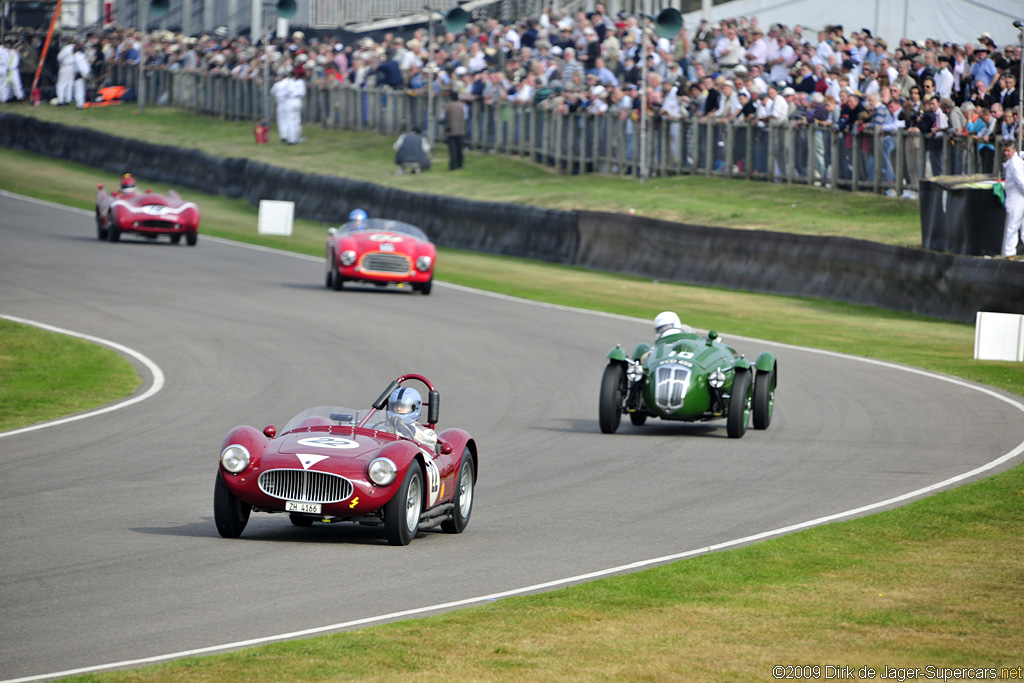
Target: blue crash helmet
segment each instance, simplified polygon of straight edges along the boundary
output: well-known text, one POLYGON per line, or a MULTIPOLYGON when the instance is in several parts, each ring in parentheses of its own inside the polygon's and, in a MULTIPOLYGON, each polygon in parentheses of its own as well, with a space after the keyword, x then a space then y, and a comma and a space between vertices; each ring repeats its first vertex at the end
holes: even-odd
POLYGON ((365 222, 367 219, 367 214, 364 210, 360 209, 356 209, 351 211, 348 218, 349 222, 365 222))
POLYGON ((387 413, 388 421, 393 424, 400 422, 410 424, 417 421, 421 415, 422 405, 422 399, 420 394, 416 389, 400 387, 391 393, 388 400, 387 413))

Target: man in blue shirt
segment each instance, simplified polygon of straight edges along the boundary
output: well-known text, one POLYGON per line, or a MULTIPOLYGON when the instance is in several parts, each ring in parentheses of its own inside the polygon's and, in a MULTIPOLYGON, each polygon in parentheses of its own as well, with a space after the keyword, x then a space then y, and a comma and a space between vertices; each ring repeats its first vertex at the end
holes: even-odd
POLYGON ((969 82, 973 83, 978 80, 983 80, 990 91, 992 90, 998 75, 998 71, 994 63, 990 57, 990 51, 988 47, 984 45, 980 45, 974 49, 975 62, 971 69, 971 77, 969 82))

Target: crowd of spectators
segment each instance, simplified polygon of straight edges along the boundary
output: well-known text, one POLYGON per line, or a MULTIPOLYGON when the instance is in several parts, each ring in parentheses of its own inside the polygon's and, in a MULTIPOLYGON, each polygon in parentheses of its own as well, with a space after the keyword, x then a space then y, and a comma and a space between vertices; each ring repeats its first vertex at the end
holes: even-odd
MULTIPOLYGON (((345 44, 329 34, 308 37, 300 31, 255 45, 247 36, 229 36, 225 28, 191 37, 166 31, 150 34, 146 49, 146 68, 220 73, 241 79, 283 78, 289 75, 305 80, 310 88, 383 86, 425 96, 429 83, 446 100, 454 93, 462 102, 507 103, 513 106, 539 106, 564 113, 581 111, 636 120, 645 94, 649 116, 658 120, 694 119, 751 122, 760 127, 784 123, 862 133, 875 130, 922 132, 908 139, 907 155, 916 155, 924 144, 926 169, 909 164, 908 175, 937 169, 945 140, 976 138, 983 172, 992 172, 996 138, 1013 141, 1021 124, 1019 83, 1020 49, 1015 45, 997 46, 988 33, 962 45, 933 38, 890 42, 866 29, 849 30, 837 24, 813 32, 800 26, 760 25, 754 16, 685 28, 672 38, 660 37, 637 17, 621 13, 611 17, 599 3, 594 11, 568 16, 549 11, 508 25, 491 18, 473 22, 461 33, 436 35, 431 59, 428 32, 421 27, 405 37, 390 33, 345 44), (648 81, 641 83, 645 59, 648 81)), ((138 64, 142 53, 142 33, 110 27, 106 32, 88 36, 81 47, 92 65, 92 83, 101 85, 115 63, 138 64)), ((893 178, 891 148, 882 161, 885 181, 893 178)))

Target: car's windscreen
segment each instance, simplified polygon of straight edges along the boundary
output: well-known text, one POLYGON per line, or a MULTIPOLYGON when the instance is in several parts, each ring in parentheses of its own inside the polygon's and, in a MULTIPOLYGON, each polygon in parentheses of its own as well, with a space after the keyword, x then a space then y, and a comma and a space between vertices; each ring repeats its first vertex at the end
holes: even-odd
POLYGON ((417 227, 400 221, 388 219, 371 218, 362 223, 347 223, 341 227, 340 233, 352 233, 364 231, 392 232, 411 236, 421 240, 429 241, 425 233, 417 227))
POLYGON ((369 409, 357 409, 340 406, 316 406, 302 411, 290 419, 280 431, 281 434, 298 428, 325 425, 334 425, 355 426, 366 414, 369 409))

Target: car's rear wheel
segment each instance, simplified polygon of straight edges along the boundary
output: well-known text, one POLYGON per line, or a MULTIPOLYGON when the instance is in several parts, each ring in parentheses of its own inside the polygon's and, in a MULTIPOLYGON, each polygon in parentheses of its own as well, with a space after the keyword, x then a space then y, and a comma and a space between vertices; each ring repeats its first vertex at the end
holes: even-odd
POLYGON ((109 242, 114 243, 119 242, 121 234, 121 231, 117 223, 113 214, 108 214, 107 222, 108 228, 107 233, 109 242))
POLYGON ((472 510, 474 487, 474 469, 471 451, 467 447, 464 451, 456 485, 456 490, 453 500, 454 506, 453 519, 442 522, 441 527, 445 533, 461 533, 467 526, 472 510))
POLYGON ((224 482, 221 474, 218 470, 215 487, 214 500, 214 513, 217 530, 222 537, 229 538, 236 538, 241 535, 248 521, 251 511, 251 505, 244 503, 230 491, 224 482))
POLYGON ((599 420, 600 428, 603 433, 610 434, 615 432, 620 424, 625 380, 625 374, 622 367, 619 363, 613 362, 607 365, 603 375, 600 391, 599 410, 599 420))
POLYGON ((770 425, 773 413, 775 393, 775 370, 766 371, 758 371, 756 378, 753 399, 753 428, 760 430, 767 429, 770 425))
POLYGON ((731 392, 727 420, 727 432, 729 438, 740 438, 745 434, 751 411, 751 380, 750 371, 745 369, 735 371, 731 392))
POLYGON ((647 413, 637 411, 635 412, 629 413, 631 423, 635 426, 643 426, 646 422, 648 417, 647 413))
POLYGON ((385 528, 389 544, 399 546, 408 545, 417 533, 422 508, 423 492, 423 478, 422 469, 418 461, 414 460, 411 464, 400 488, 384 507, 385 528))
POLYGON ((289 517, 292 525, 299 527, 310 527, 314 523, 314 519, 305 515, 294 513, 290 513, 289 517))
POLYGON ((186 244, 189 246, 196 246, 198 238, 198 233, 191 233, 186 235, 186 244))
POLYGON ((181 235, 179 234, 171 234, 170 237, 170 243, 176 245, 180 243, 181 239, 181 235))
POLYGON ((108 238, 108 231, 104 225, 104 222, 100 213, 97 210, 95 218, 97 227, 97 236, 100 241, 106 241, 108 238))

